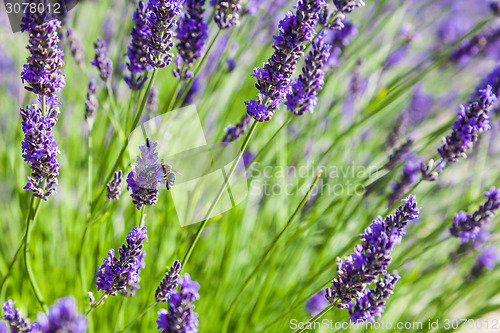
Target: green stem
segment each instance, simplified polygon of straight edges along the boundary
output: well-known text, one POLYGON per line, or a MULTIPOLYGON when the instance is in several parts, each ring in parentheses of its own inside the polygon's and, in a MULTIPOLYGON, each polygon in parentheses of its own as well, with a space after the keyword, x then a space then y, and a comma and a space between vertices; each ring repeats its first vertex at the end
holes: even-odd
POLYGON ((117 104, 114 95, 113 89, 112 89, 110 81, 109 80, 106 82, 106 86, 111 106, 111 112, 108 116, 113 124, 120 137, 120 139, 124 140, 125 138, 125 134, 123 129, 120 124, 119 120, 120 118, 118 112, 117 104))
POLYGON ((85 314, 85 316, 89 316, 94 310, 96 308, 103 304, 104 299, 108 296, 106 295, 108 294, 104 293, 100 295, 100 297, 91 304, 90 307, 85 314))
POLYGON ((259 122, 255 121, 254 122, 245 139, 241 147, 240 153, 238 155, 229 172, 214 201, 210 207, 203 222, 202 223, 188 249, 181 263, 181 267, 184 268, 192 253, 199 239, 209 220, 211 215, 222 195, 229 180, 232 176, 244 152, 247 147, 250 140, 255 130, 258 123, 259 122))
POLYGON ((155 302, 150 304, 127 324, 119 333, 122 333, 126 331, 140 318, 158 303, 155 302))
POLYGON ((143 205, 140 211, 140 223, 139 221, 140 228, 143 228, 145 223, 145 209, 146 205, 143 205))
MULTIPOLYGON (((178 94, 181 88, 181 80, 179 79, 176 84, 173 94, 170 99, 169 103, 165 105, 165 107, 163 110, 162 114, 172 111, 173 108, 176 102, 178 94)), ((180 70, 184 70, 184 65, 183 68, 180 70)), ((186 87, 185 90, 187 87, 186 85, 186 87)))
POLYGON ((28 252, 29 252, 30 232, 30 228, 33 222, 34 223, 40 206, 41 200, 40 198, 34 199, 34 195, 30 204, 30 209, 28 217, 24 239, 25 240, 24 249, 24 253, 25 265, 28 275, 30 284, 37 299, 42 309, 47 313, 47 308, 45 304, 42 296, 35 279, 30 263, 28 252), (33 203, 35 207, 33 211, 33 203))
POLYGON ((300 333, 305 331, 308 324, 311 324, 317 321, 327 313, 335 307, 335 303, 329 305, 328 306, 315 316, 306 323, 305 323, 303 328, 298 330, 294 332, 296 333, 300 333))
POLYGON ((317 184, 323 172, 324 171, 320 170, 317 175, 314 181, 311 185, 308 191, 293 213, 289 218, 285 226, 272 242, 262 257, 249 276, 248 276, 243 285, 239 290, 237 295, 231 304, 226 314, 222 330, 223 333, 226 333, 228 330, 230 320, 236 305, 243 292, 248 286, 254 277, 255 277, 269 255, 273 250, 276 246, 289 227, 293 222, 302 209, 309 198, 310 194, 317 184))
POLYGON ((0 284, 0 294, 2 293, 4 285, 12 270, 14 264, 17 260, 18 255, 22 248, 23 248, 25 241, 25 235, 24 235, 18 248, 10 264, 9 265, 8 269, 2 280, 0 284))

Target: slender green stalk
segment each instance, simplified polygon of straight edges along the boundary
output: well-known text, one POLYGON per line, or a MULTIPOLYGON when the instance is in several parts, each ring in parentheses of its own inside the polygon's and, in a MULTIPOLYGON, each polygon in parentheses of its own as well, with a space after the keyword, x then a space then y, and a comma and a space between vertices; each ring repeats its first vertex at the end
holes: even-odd
MULTIPOLYGON (((168 104, 165 104, 165 106, 163 110, 160 114, 163 114, 172 111, 172 110, 177 99, 177 97, 181 88, 181 81, 182 80, 178 79, 175 86, 173 93, 168 104)), ((181 74, 184 69, 184 65, 183 65, 181 70, 181 74)), ((186 86, 185 90, 187 88, 186 86)))
POLYGON ((304 324, 303 328, 296 330, 295 333, 299 333, 304 332, 307 328, 308 324, 312 324, 317 321, 327 313, 335 307, 335 303, 329 305, 328 306, 315 316, 306 323, 304 324))
POLYGON ((19 246, 16 251, 14 256, 10 264, 9 265, 8 269, 2 280, 0 284, 0 294, 2 293, 3 289, 3 288, 8 277, 9 277, 13 267, 17 259, 19 253, 23 247, 25 242, 25 235, 24 235, 19 246))
POLYGON ((126 137, 124 131, 119 122, 120 116, 118 112, 118 109, 116 101, 112 87, 110 82, 109 79, 106 83, 106 86, 111 106, 111 113, 109 116, 110 119, 113 124, 119 135, 122 140, 126 137))
POLYGON ((140 214, 140 218, 139 222, 140 228, 144 227, 145 223, 145 211, 146 205, 144 205, 141 207, 140 214))
POLYGON ((97 300, 94 301, 90 306, 90 307, 85 314, 85 316, 89 316, 94 310, 96 308, 103 304, 104 300, 107 298, 107 294, 106 293, 102 293, 97 300))
POLYGON ((122 333, 126 331, 140 318, 158 303, 154 302, 150 304, 145 308, 124 327, 119 333, 122 333))
POLYGON ((44 311, 47 312, 47 308, 44 302, 43 297, 39 289, 34 275, 31 267, 28 253, 29 249, 30 236, 31 232, 30 228, 33 222, 34 223, 41 203, 41 199, 39 198, 34 199, 34 195, 30 206, 24 239, 25 240, 24 249, 24 253, 25 265, 28 275, 31 286, 39 304, 44 311), (36 206, 33 210, 33 203, 36 206))
POLYGON ((320 170, 317 175, 314 181, 311 185, 308 191, 299 204, 295 210, 289 218, 285 226, 281 231, 270 244, 258 263, 250 274, 246 279, 242 287, 238 289, 239 291, 235 298, 231 304, 226 314, 222 330, 223 333, 227 333, 231 317, 236 307, 236 305, 241 296, 252 280, 255 277, 267 258, 270 253, 274 250, 278 243, 289 227, 293 222, 300 212, 309 198, 310 194, 317 184, 324 170, 320 170))

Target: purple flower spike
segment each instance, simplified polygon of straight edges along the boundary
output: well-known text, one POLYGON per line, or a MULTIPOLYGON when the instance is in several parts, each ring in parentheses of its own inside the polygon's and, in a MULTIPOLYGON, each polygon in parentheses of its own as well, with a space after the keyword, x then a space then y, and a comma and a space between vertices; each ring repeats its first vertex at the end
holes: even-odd
POLYGON ((107 197, 109 200, 113 200, 115 201, 119 200, 119 197, 121 193, 121 187, 123 178, 123 174, 122 170, 121 170, 114 172, 114 179, 108 184, 107 185, 107 193, 108 191, 107 197))
POLYGON ((324 290, 314 295, 310 298, 306 304, 306 308, 313 317, 315 316, 323 310, 328 304, 328 302, 325 297, 325 292, 324 290))
POLYGON ((99 75, 101 79, 105 82, 107 82, 111 76, 113 67, 112 61, 110 59, 108 55, 107 47, 105 41, 99 36, 96 43, 94 45, 96 51, 94 59, 91 63, 94 66, 99 70, 99 75))
POLYGON ((146 11, 147 15, 147 23, 150 30, 146 45, 147 55, 147 61, 152 68, 162 68, 169 65, 172 59, 172 54, 169 52, 173 46, 172 37, 176 25, 175 16, 180 15, 181 13, 184 0, 150 0, 146 11))
POLYGON ((160 284, 156 290, 155 295, 156 302, 167 302, 172 294, 178 286, 179 274, 181 270, 181 264, 177 259, 172 267, 171 265, 170 270, 166 272, 165 277, 160 283, 160 284))
MULTIPOLYGON (((22 82, 28 84, 25 89, 38 95, 45 96, 56 102, 55 94, 59 92, 65 85, 64 77, 62 68, 64 65, 62 58, 64 53, 59 47, 59 39, 57 30, 61 28, 61 22, 56 19, 50 21, 49 13, 37 13, 32 13, 28 10, 23 18, 22 31, 28 31, 30 36, 27 48, 30 54, 24 67, 21 74, 22 82)), ((37 0, 34 2, 48 6, 48 0, 37 0)))
POLYGON ((466 150, 471 149, 473 144, 478 140, 478 136, 484 132, 490 130, 489 118, 488 113, 492 107, 497 98, 493 92, 491 86, 488 85, 485 90, 480 90, 477 99, 472 102, 465 108, 462 104, 460 110, 457 114, 459 118, 452 127, 452 134, 443 139, 443 145, 437 150, 444 160, 453 163, 457 161, 459 157, 467 157, 466 150))
POLYGON ((103 291, 109 295, 116 296, 119 292, 125 296, 133 296, 135 290, 139 289, 139 277, 140 269, 145 267, 144 257, 146 253, 142 251, 143 247, 142 240, 149 241, 146 234, 147 230, 146 227, 140 228, 135 226, 133 231, 128 234, 127 239, 127 245, 123 245, 118 250, 120 258, 115 257, 114 249, 110 249, 107 257, 103 259, 103 264, 98 268, 98 272, 95 276, 98 289, 103 291))
POLYGON ((191 281, 189 274, 184 274, 180 279, 179 284, 181 288, 180 292, 174 290, 170 298, 168 305, 168 310, 162 308, 158 313, 158 317, 156 321, 159 330, 163 333, 196 333, 199 329, 198 314, 193 311, 195 307, 192 303, 199 298, 198 289, 199 291, 199 284, 195 282, 191 281))
POLYGON ((485 272, 485 270, 491 271, 495 267, 498 260, 498 253, 496 248, 492 246, 488 246, 490 247, 485 248, 481 254, 476 258, 476 261, 470 273, 466 278, 469 282, 477 278, 485 272))
POLYGON ((274 37, 275 41, 273 47, 275 51, 269 60, 265 63, 262 68, 255 68, 253 77, 257 78, 256 88, 260 91, 256 100, 250 100, 246 102, 247 108, 247 113, 259 122, 268 121, 271 119, 275 111, 291 90, 291 78, 294 73, 298 59, 302 56, 305 48, 304 42, 311 42, 314 37, 314 32, 320 13, 326 5, 325 0, 299 0, 296 9, 295 13, 288 13, 283 20, 279 22, 280 31, 279 35, 274 37))
POLYGON ((131 197, 138 210, 144 205, 148 205, 150 206, 156 204, 158 196, 158 186, 164 183, 162 166, 158 159, 158 153, 155 151, 159 143, 152 142, 148 137, 145 145, 140 145, 141 155, 137 157, 137 165, 132 165, 132 171, 128 174, 127 181, 127 189, 131 191, 131 197))
POLYGON ((93 122, 94 114, 98 107, 98 102, 96 94, 97 94, 97 86, 95 80, 92 80, 89 82, 87 94, 87 99, 85 102, 85 120, 90 124, 94 123, 93 122))
POLYGON ((312 114, 318 101, 317 95, 317 91, 323 88, 325 74, 322 69, 330 55, 330 45, 324 43, 325 33, 323 30, 317 37, 316 41, 312 43, 313 47, 305 59, 305 66, 297 79, 295 79, 291 85, 291 93, 287 95, 285 104, 291 112, 298 116, 303 115, 306 111, 312 114))
POLYGON ((346 13, 350 13, 357 7, 361 7, 365 6, 363 0, 333 0, 333 2, 336 8, 340 11, 346 13))
POLYGON ((419 218, 420 210, 417 206, 415 195, 411 195, 401 201, 405 204, 399 207, 394 214, 387 217, 383 220, 382 217, 378 217, 361 235, 362 243, 356 246, 353 252, 342 262, 341 258, 337 258, 337 276, 332 282, 332 286, 326 289, 326 298, 332 305, 335 301, 337 308, 348 308, 354 299, 363 299, 366 287, 377 278, 378 275, 387 275, 387 268, 391 261, 391 253, 396 245, 401 244, 403 236, 406 234, 406 227, 409 222, 419 218))
POLYGON ((456 213, 453 219, 453 224, 450 230, 451 235, 460 239, 462 244, 464 244, 475 241, 478 236, 483 225, 487 223, 494 215, 499 208, 500 210, 500 188, 492 187, 490 191, 485 192, 484 195, 487 199, 485 203, 481 205, 477 211, 470 215, 463 211, 456 213))
POLYGON ((241 0, 216 0, 214 20, 219 28, 220 29, 227 29, 240 24, 239 20, 240 14, 242 10, 241 0))
POLYGON ((185 79, 190 78, 194 75, 190 70, 197 59, 201 57, 206 45, 205 42, 208 36, 208 27, 203 18, 205 0, 186 0, 185 5, 186 9, 180 18, 176 32, 176 37, 179 41, 176 45, 179 52, 178 59, 181 60, 176 69, 173 70, 174 75, 179 79, 185 79))
POLYGON ((74 333, 84 333, 87 329, 87 317, 79 314, 76 304, 76 300, 72 297, 66 297, 58 300, 49 309, 48 316, 44 314, 39 314, 37 318, 40 328, 43 333, 57 333, 61 332, 74 333))
POLYGON ((51 130, 57 121, 58 107, 51 107, 46 114, 39 108, 35 105, 28 105, 25 110, 21 108, 22 126, 25 137, 22 143, 22 148, 24 161, 28 163, 32 170, 31 176, 28 176, 28 183, 24 188, 33 192, 35 196, 45 200, 56 191, 55 186, 58 182, 57 178, 59 174, 59 164, 56 158, 60 152, 57 144, 52 135, 51 130))
POLYGON ((133 20, 135 25, 131 33, 132 40, 127 50, 127 56, 129 60, 127 63, 127 67, 130 72, 130 75, 125 77, 124 79, 129 86, 131 90, 137 91, 142 89, 143 86, 148 77, 145 73, 151 71, 152 68, 147 61, 148 54, 146 49, 147 41, 151 33, 151 31, 147 23, 147 9, 143 2, 139 1, 138 6, 133 16, 133 20))
POLYGON ((357 299, 355 303, 351 303, 349 307, 349 312, 351 320, 356 323, 360 323, 366 321, 375 322, 375 317, 381 317, 382 313, 384 313, 386 301, 393 292, 396 283, 400 277, 396 275, 387 274, 384 279, 381 279, 376 282, 376 289, 369 289, 361 298, 357 299))
POLYGON ((231 142, 239 140, 243 134, 247 131, 247 128, 250 124, 252 118, 247 114, 245 114, 241 119, 240 123, 239 123, 234 126, 230 125, 224 129, 226 133, 222 141, 225 142, 231 142))
POLYGON ((7 321, 12 333, 35 333, 39 332, 38 322, 34 322, 30 324, 30 320, 26 318, 22 317, 22 315, 20 311, 14 308, 15 301, 9 300, 4 303, 2 308, 4 312, 3 319, 7 321))
POLYGON ((67 29, 66 36, 68 43, 69 48, 71 53, 75 60, 78 65, 83 65, 85 62, 85 57, 83 49, 79 40, 76 35, 72 29, 68 27, 67 29))

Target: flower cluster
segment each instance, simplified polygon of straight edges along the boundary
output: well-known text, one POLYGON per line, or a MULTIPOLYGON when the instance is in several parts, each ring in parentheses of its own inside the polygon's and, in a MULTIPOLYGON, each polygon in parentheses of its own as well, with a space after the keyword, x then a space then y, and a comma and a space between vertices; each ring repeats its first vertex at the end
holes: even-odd
POLYGON ((142 251, 144 245, 141 243, 144 239, 148 240, 146 233, 147 231, 146 227, 140 228, 135 226, 133 231, 128 234, 127 239, 127 244, 122 245, 118 251, 121 258, 116 258, 114 249, 110 249, 107 257, 103 259, 103 264, 98 268, 98 272, 95 276, 98 289, 104 291, 106 294, 116 296, 119 292, 123 295, 128 296, 132 296, 135 290, 139 288, 138 284, 140 280, 139 275, 141 268, 145 267, 144 257, 146 253, 142 251))
POLYGON ((227 29, 239 24, 239 20, 240 14, 242 10, 241 0, 218 0, 215 7, 215 13, 214 20, 219 28, 220 29, 227 29))
POLYGON ((43 333, 57 333, 61 332, 76 333, 84 333, 87 329, 87 320, 86 316, 79 314, 76 304, 76 300, 72 297, 67 297, 56 300, 55 304, 49 307, 48 315, 42 314, 38 315, 37 319, 40 329, 43 333))
POLYGON ((296 9, 295 14, 290 13, 286 15, 284 19, 280 21, 279 26, 281 29, 279 35, 275 37, 275 41, 273 45, 275 52, 262 68, 255 68, 253 76, 257 79, 256 87, 260 91, 256 100, 250 100, 246 102, 247 108, 247 113, 259 122, 268 121, 272 118, 275 110, 278 109, 281 103, 290 91, 290 83, 298 60, 302 55, 305 48, 304 42, 311 42, 314 37, 314 30, 316 26, 319 14, 326 5, 325 0, 299 0, 296 9))
POLYGON ((172 38, 176 23, 174 17, 181 14, 181 13, 184 0, 150 0, 146 12, 147 18, 147 22, 150 32, 146 42, 147 58, 149 65, 153 68, 163 68, 171 63, 172 56, 169 52, 173 46, 172 38))
POLYGON ((141 156, 137 156, 137 165, 132 165, 132 171, 128 174, 127 181, 127 189, 131 191, 131 197, 138 210, 144 205, 148 205, 150 206, 156 204, 158 196, 158 186, 164 183, 162 166, 158 159, 158 153, 156 151, 159 143, 153 142, 148 137, 145 145, 140 145, 141 156))
POLYGON ((127 56, 128 58, 127 67, 130 72, 130 76, 125 76, 124 80, 132 90, 136 91, 141 90, 148 77, 145 73, 151 71, 152 69, 147 60, 148 55, 146 49, 147 41, 151 33, 150 29, 147 23, 146 7, 142 1, 139 1, 138 6, 133 16, 134 26, 131 32, 131 42, 127 50, 127 56))
POLYGON ((113 200, 115 201, 119 200, 119 197, 121 193, 121 187, 123 178, 123 174, 122 170, 121 170, 114 172, 114 177, 112 181, 108 184, 106 185, 107 187, 107 197, 109 200, 113 200))
POLYGON ((32 172, 31 176, 28 176, 28 182, 24 189, 32 191, 34 195, 47 201, 47 197, 55 193, 55 186, 58 182, 57 178, 59 174, 59 164, 56 158, 60 152, 57 144, 52 135, 52 128, 56 124, 59 108, 51 106, 47 113, 46 113, 36 105, 28 105, 26 109, 21 109, 22 127, 25 135, 22 147, 24 161, 31 165, 32 172))
POLYGON ((437 150, 445 161, 455 163, 459 157, 466 157, 465 151, 471 148, 473 143, 477 142, 478 135, 490 129, 488 113, 496 99, 496 97, 492 90, 491 86, 487 86, 485 90, 479 90, 479 96, 465 108, 462 104, 457 115, 459 119, 454 124, 450 135, 443 139, 443 145, 437 150))
MULTIPOLYGON (((52 104, 57 104, 57 99, 55 95, 65 86, 64 76, 61 68, 65 65, 62 59, 64 53, 59 47, 59 39, 57 30, 61 28, 61 22, 56 19, 50 20, 48 11, 31 13, 29 9, 23 18, 21 27, 22 31, 29 31, 29 43, 27 47, 30 54, 23 68, 21 75, 23 83, 28 83, 26 90, 33 92, 38 95, 48 97, 52 104)), ((34 2, 47 6, 48 0, 37 0, 34 2)))
POLYGON ((231 142, 239 140, 243 134, 247 131, 247 128, 250 124, 252 118, 247 114, 245 114, 241 119, 240 123, 239 123, 234 126, 230 125, 224 129, 226 133, 222 141, 225 142, 231 142))
POLYGON ((335 303, 338 308, 348 308, 353 300, 357 299, 358 303, 365 295, 365 290, 368 285, 376 279, 379 274, 387 275, 387 268, 391 261, 391 253, 395 246, 402 242, 402 238, 406 233, 406 225, 411 221, 419 218, 420 210, 417 206, 414 195, 411 195, 403 200, 404 205, 399 207, 394 214, 383 219, 379 217, 361 234, 362 244, 356 246, 353 252, 342 262, 341 258, 337 258, 337 276, 332 282, 332 286, 326 289, 326 298, 331 303, 335 303))
POLYGON ((156 321, 159 330, 163 333, 195 333, 199 331, 198 314, 194 312, 194 307, 193 302, 199 298, 198 289, 199 291, 199 284, 191 280, 189 274, 185 274, 179 279, 180 291, 174 290, 170 297, 168 305, 168 309, 161 309, 158 313, 158 317, 156 321))
POLYGON ((112 61, 110 59, 108 55, 107 47, 105 41, 99 36, 96 43, 94 43, 95 50, 96 52, 93 61, 90 63, 94 66, 99 70, 99 75, 101 79, 105 82, 107 82, 111 76, 113 67, 112 61))
POLYGON ((208 27, 203 18, 205 0, 186 0, 185 5, 185 12, 181 15, 176 32, 176 37, 179 41, 176 45, 179 52, 176 62, 177 68, 172 71, 177 79, 186 79, 190 78, 194 75, 190 70, 197 59, 201 57, 206 45, 205 42, 208 36, 208 27))
POLYGON ((363 1, 364 0, 334 0, 333 2, 336 8, 340 11, 346 13, 350 13, 357 7, 362 7, 365 5, 363 1))
POLYGON ((349 305, 349 310, 350 318, 353 322, 358 323, 366 321, 375 322, 375 316, 380 318, 385 309, 386 301, 393 292, 396 283, 400 277, 396 275, 388 274, 384 278, 377 281, 375 289, 368 289, 366 293, 354 303, 354 302, 349 305))
POLYGON ((177 259, 172 267, 171 265, 170 270, 166 272, 165 277, 160 283, 158 287, 155 292, 155 298, 157 303, 163 302, 167 302, 172 294, 178 286, 179 274, 181 270, 181 264, 177 259))
POLYGON ((308 54, 305 60, 305 66, 297 79, 295 79, 291 85, 291 92, 287 95, 285 104, 290 111, 296 115, 303 115, 306 111, 312 113, 318 101, 317 95, 317 91, 323 87, 325 74, 322 70, 323 67, 330 54, 330 45, 324 43, 325 34, 324 31, 317 35, 316 41, 312 43, 313 48, 308 54))
POLYGON ((87 93, 87 98, 85 102, 85 120, 90 124, 92 124, 94 116, 94 114, 98 107, 98 100, 96 95, 97 93, 97 86, 95 80, 92 79, 89 83, 87 93))
POLYGON ((2 308, 4 312, 3 319, 7 321, 9 326, 13 332, 31 333, 35 333, 39 332, 39 327, 37 322, 30 323, 30 319, 22 317, 22 315, 20 311, 14 308, 15 301, 9 300, 4 303, 2 308))
POLYGON ((83 65, 85 62, 85 55, 82 47, 80 42, 72 29, 68 27, 66 32, 66 36, 68 43, 69 48, 72 55, 78 65, 83 65))
POLYGON ((462 244, 473 242, 478 236, 483 225, 488 222, 500 207, 500 188, 491 187, 490 191, 485 192, 484 195, 487 199, 485 203, 481 205, 477 211, 470 215, 463 211, 459 212, 454 215, 452 227, 449 229, 452 236, 460 238, 462 244))

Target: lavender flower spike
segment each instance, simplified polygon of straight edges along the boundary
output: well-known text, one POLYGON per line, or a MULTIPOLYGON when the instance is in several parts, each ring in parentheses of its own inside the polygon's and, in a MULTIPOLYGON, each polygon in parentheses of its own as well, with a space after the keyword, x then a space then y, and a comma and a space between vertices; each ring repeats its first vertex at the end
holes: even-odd
POLYGON ((497 98, 493 92, 491 86, 488 85, 485 90, 479 90, 479 94, 476 100, 472 101, 466 108, 462 104, 458 115, 458 119, 452 127, 452 133, 443 140, 443 145, 437 150, 444 160, 452 163, 456 162, 459 157, 467 157, 465 151, 472 148, 472 144, 476 142, 480 134, 490 129, 488 113, 492 107, 497 98))
POLYGON ((3 319, 7 321, 12 333, 35 333, 39 332, 38 322, 34 322, 30 324, 30 320, 26 318, 22 317, 22 315, 20 311, 14 308, 15 301, 9 300, 4 303, 2 308, 4 312, 3 319))
POLYGON ((89 83, 87 93, 87 99, 85 102, 85 120, 92 126, 95 111, 97 110, 98 106, 98 102, 96 94, 97 92, 97 86, 95 80, 91 80, 89 83))
POLYGON ((219 28, 220 29, 227 29, 240 24, 239 19, 240 14, 242 10, 241 0, 218 0, 215 9, 215 13, 214 20, 219 28))
POLYGON ((49 309, 48 315, 43 314, 39 314, 37 318, 40 328, 43 333, 57 333, 61 332, 74 333, 85 333, 87 329, 87 317, 78 313, 76 301, 73 297, 66 297, 57 300, 49 309))
POLYGON ((383 220, 380 216, 361 234, 362 244, 356 246, 353 252, 343 261, 337 257, 337 277, 332 281, 332 285, 326 289, 326 298, 330 303, 335 304, 339 308, 348 308, 350 303, 355 299, 361 299, 365 294, 365 288, 381 274, 387 275, 387 268, 391 261, 391 253, 395 246, 402 243, 402 238, 406 233, 406 225, 411 221, 419 218, 420 210, 417 206, 415 195, 411 195, 401 201, 405 204, 399 207, 394 214, 387 217, 383 220))
POLYGON ((137 166, 132 165, 132 171, 128 174, 127 181, 127 189, 132 191, 131 196, 138 210, 144 205, 152 205, 156 204, 158 195, 158 186, 164 183, 162 166, 160 162, 158 162, 158 153, 155 151, 159 143, 152 142, 148 137, 145 145, 140 145, 141 155, 137 157, 137 166))
POLYGON ((85 56, 80 42, 72 29, 68 27, 66 33, 69 48, 71 53, 75 60, 78 65, 82 65, 85 61, 85 56))
POLYGON ((114 178, 110 183, 106 185, 107 187, 107 193, 108 191, 107 197, 109 200, 113 200, 115 201, 119 200, 119 197, 121 193, 121 187, 123 178, 123 174, 122 170, 121 170, 114 172, 114 178))
POLYGON ((116 296, 119 292, 125 296, 133 296, 135 290, 139 288, 138 284, 140 280, 139 275, 141 268, 145 267, 144 257, 146 253, 142 251, 144 245, 141 243, 144 239, 148 240, 146 233, 147 231, 146 227, 140 228, 135 226, 133 231, 128 234, 127 239, 127 244, 122 245, 118 250, 120 257, 116 259, 114 249, 109 250, 108 257, 103 259, 103 264, 98 268, 98 272, 95 276, 98 289, 103 291, 109 295, 116 296))
POLYGON ((147 61, 148 56, 146 47, 148 39, 151 33, 151 31, 147 23, 147 15, 146 8, 143 1, 139 1, 138 6, 133 16, 133 20, 135 24, 134 28, 132 30, 131 35, 132 39, 127 51, 127 55, 129 60, 127 63, 127 67, 130 72, 130 75, 125 77, 124 79, 129 86, 131 90, 137 91, 142 89, 143 86, 148 77, 145 73, 151 71, 152 68, 147 61))
POLYGON ((453 219, 453 224, 450 230, 452 236, 460 238, 462 244, 473 242, 479 235, 481 227, 491 219, 500 207, 500 188, 491 187, 490 191, 485 192, 484 195, 487 199, 485 203, 481 205, 477 211, 470 215, 463 211, 456 213, 453 219))
POLYGON ((172 39, 174 30, 176 25, 175 16, 180 15, 181 13, 184 0, 150 0, 148 4, 147 13, 147 23, 150 30, 150 33, 147 39, 146 50, 147 48, 147 62, 154 68, 162 68, 170 64, 173 55, 169 52, 173 45, 172 39))
POLYGON ((177 64, 177 68, 173 70, 174 75, 179 79, 186 79, 190 78, 194 75, 190 70, 197 59, 201 57, 206 45, 205 42, 208 36, 208 27, 203 18, 205 0, 186 0, 185 4, 186 8, 179 21, 178 27, 176 31, 176 37, 179 41, 176 45, 179 52, 177 64), (183 70, 184 66, 181 65, 181 63, 186 65, 188 67, 183 70))
MULTIPOLYGON (((51 20, 49 11, 32 13, 28 10, 23 18, 21 27, 22 31, 29 31, 29 43, 27 47, 30 54, 24 67, 21 74, 22 82, 28 84, 25 89, 41 96, 48 96, 54 105, 56 100, 55 94, 59 92, 65 85, 64 77, 62 68, 64 65, 62 58, 64 53, 59 47, 59 39, 57 29, 61 29, 61 22, 56 19, 51 20)), ((35 0, 35 2, 43 5, 48 6, 48 0, 35 0)))
POLYGON ((91 63, 94 66, 99 70, 99 75, 101 79, 105 82, 107 82, 111 76, 113 64, 108 55, 107 47, 105 41, 99 36, 96 43, 94 45, 96 51, 94 59, 91 63))
POLYGON ((22 143, 22 148, 24 161, 31 165, 32 172, 31 176, 28 176, 28 183, 24 188, 33 192, 35 196, 47 201, 47 197, 55 193, 55 186, 58 182, 57 178, 59 174, 59 164, 56 158, 60 152, 57 144, 52 135, 51 131, 57 120, 57 116, 60 108, 51 106, 47 113, 43 112, 37 105, 28 105, 25 109, 21 109, 22 126, 25 137, 22 143))
POLYGON ((181 288, 180 292, 174 290, 170 298, 168 305, 168 310, 162 308, 158 313, 158 317, 156 321, 159 330, 163 333, 196 333, 199 329, 198 314, 193 311, 195 307, 192 303, 199 298, 198 289, 199 291, 199 284, 195 282, 191 281, 189 274, 184 274, 180 279, 179 284, 181 288))
POLYGON ((240 123, 234 126, 230 125, 224 129, 226 133, 222 141, 225 142, 231 142, 239 140, 243 134, 247 131, 247 128, 250 123, 252 118, 247 114, 245 114, 241 119, 240 123))
POLYGON ((331 45, 324 43, 325 32, 324 30, 317 35, 316 41, 312 43, 313 47, 305 59, 305 66, 302 70, 302 74, 291 83, 291 93, 287 95, 285 104, 291 112, 298 116, 303 115, 306 111, 312 113, 313 112, 318 100, 317 95, 317 91, 323 88, 325 74, 322 69, 330 55, 330 51, 331 45))
POLYGON ((256 100, 250 100, 246 102, 247 108, 247 113, 259 122, 268 121, 272 118, 274 112, 279 106, 291 89, 290 84, 298 59, 302 56, 305 48, 304 41, 312 41, 314 37, 314 32, 320 13, 326 5, 325 0, 299 0, 296 9, 295 14, 290 13, 286 15, 284 19, 280 21, 279 26, 281 29, 279 35, 275 37, 275 41, 273 47, 275 51, 268 62, 264 63, 263 68, 255 68, 253 77, 257 79, 256 87, 259 91, 256 100))
POLYGON ((168 302, 170 297, 177 287, 179 278, 179 274, 181 270, 181 264, 177 259, 172 267, 171 265, 170 270, 166 272, 165 277, 160 283, 158 287, 155 292, 155 298, 157 303, 164 302, 168 302))
POLYGON ((364 7, 365 5, 363 1, 364 0, 333 0, 333 2, 336 8, 340 11, 346 13, 351 13, 355 7, 364 7))
POLYGON ((350 304, 349 309, 350 319, 357 324, 365 321, 375 322, 375 316, 380 318, 385 309, 386 300, 393 294, 393 290, 396 283, 400 277, 396 275, 387 274, 384 279, 377 281, 375 290, 369 289, 361 298, 357 299, 355 305, 354 302, 350 304))

